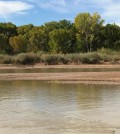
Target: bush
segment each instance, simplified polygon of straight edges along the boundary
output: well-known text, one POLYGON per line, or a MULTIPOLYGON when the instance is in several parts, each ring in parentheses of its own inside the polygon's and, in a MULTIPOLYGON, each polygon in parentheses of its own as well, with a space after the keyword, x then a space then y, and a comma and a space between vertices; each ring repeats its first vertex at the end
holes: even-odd
POLYGON ((5 56, 3 62, 3 64, 12 64, 13 63, 13 59, 12 56, 5 56))
POLYGON ((116 51, 112 52, 109 54, 103 53, 99 53, 100 57, 100 60, 104 62, 116 63, 120 61, 120 56, 119 52, 114 52, 116 51))
POLYGON ((12 56, 6 55, 0 55, 0 63, 3 64, 12 64, 13 63, 13 59, 12 56))
POLYGON ((83 63, 92 64, 96 64, 100 62, 100 56, 96 53, 86 53, 84 54, 71 54, 63 55, 65 54, 57 55, 51 55, 45 54, 41 56, 42 62, 49 65, 64 64, 73 63, 78 64, 83 63))
POLYGON ((57 64, 57 57, 52 55, 47 54, 43 54, 41 57, 41 61, 45 63, 46 64, 50 65, 55 64, 57 64))
POLYGON ((110 49, 102 48, 98 50, 98 53, 106 54, 110 54, 114 52, 110 49))
POLYGON ((67 64, 69 61, 64 54, 57 54, 51 55, 47 54, 43 54, 41 57, 41 61, 46 64, 48 65, 52 65, 63 64, 67 64))
POLYGON ((81 62, 80 59, 80 54, 67 54, 66 57, 69 62, 69 63, 73 63, 78 64, 81 62))
POLYGON ((96 53, 84 53, 86 54, 81 54, 80 58, 82 59, 80 59, 82 63, 93 64, 101 63, 100 62, 100 56, 96 53))
POLYGON ((108 54, 108 51, 107 54, 103 52, 96 53, 92 52, 94 53, 88 53, 72 54, 55 54, 51 55, 49 54, 27 53, 23 53, 16 55, 12 56, 6 55, 0 55, 0 63, 3 64, 24 64, 22 65, 39 63, 41 62, 47 65, 51 65, 64 64, 71 64, 69 63, 78 64, 82 64, 80 63, 87 64, 94 64, 107 62, 114 63, 119 63, 120 61, 120 56, 119 52, 113 52, 112 54, 108 54))
POLYGON ((36 54, 32 53, 20 53, 22 54, 18 54, 17 56, 14 56, 14 63, 17 64, 35 64, 35 63, 40 61, 40 56, 39 58, 36 54))

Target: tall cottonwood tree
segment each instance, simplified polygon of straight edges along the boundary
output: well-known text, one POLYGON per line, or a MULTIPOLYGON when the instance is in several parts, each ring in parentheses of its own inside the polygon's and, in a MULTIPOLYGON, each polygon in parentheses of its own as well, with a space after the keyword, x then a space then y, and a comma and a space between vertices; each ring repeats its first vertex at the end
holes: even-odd
POLYGON ((81 13, 77 15, 75 19, 75 22, 74 23, 77 30, 77 38, 82 41, 81 42, 85 41, 84 42, 86 49, 87 52, 91 52, 92 50, 92 44, 95 37, 95 33, 98 32, 103 25, 104 20, 100 18, 102 17, 97 13, 95 13, 92 15, 89 13, 81 13))

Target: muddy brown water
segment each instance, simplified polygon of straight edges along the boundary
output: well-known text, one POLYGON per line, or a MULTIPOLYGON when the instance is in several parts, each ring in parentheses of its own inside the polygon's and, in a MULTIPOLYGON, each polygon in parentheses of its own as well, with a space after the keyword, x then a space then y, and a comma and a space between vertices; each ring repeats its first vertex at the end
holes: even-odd
POLYGON ((0 81, 0 134, 120 134, 120 86, 91 85, 71 84, 49 83, 38 81, 0 81))

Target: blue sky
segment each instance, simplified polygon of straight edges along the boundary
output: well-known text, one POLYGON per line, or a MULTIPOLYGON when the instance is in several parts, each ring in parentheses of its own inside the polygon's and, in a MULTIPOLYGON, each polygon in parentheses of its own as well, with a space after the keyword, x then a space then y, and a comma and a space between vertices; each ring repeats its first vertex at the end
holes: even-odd
POLYGON ((44 24, 45 22, 56 21, 64 19, 71 20, 69 21, 74 21, 75 16, 79 13, 82 12, 88 12, 92 13, 97 12, 101 15, 104 20, 105 18, 105 23, 116 23, 116 24, 120 25, 120 0, 0 0, 0 22, 11 22, 17 25, 31 24, 38 25, 44 24))

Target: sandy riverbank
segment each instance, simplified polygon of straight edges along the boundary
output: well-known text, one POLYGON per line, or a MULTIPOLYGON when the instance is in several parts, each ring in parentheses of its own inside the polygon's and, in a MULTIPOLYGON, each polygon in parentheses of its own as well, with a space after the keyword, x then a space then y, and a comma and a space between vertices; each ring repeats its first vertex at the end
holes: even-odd
POLYGON ((10 73, 0 74, 0 80, 33 80, 50 81, 66 83, 76 83, 93 84, 109 84, 120 85, 120 72, 73 72, 75 73, 69 72, 70 73, 66 72, 68 73, 10 73))
MULTIPOLYGON (((8 73, 0 74, 0 80, 38 80, 52 82, 69 83, 74 83, 91 84, 102 84, 120 85, 120 72, 114 71, 110 72, 70 72, 48 73, 8 73)), ((120 68, 120 65, 48 65, 41 65, 37 64, 33 66, 15 66, 11 65, 7 66, 5 65, 1 65, 0 67, 1 71, 3 69, 26 69, 31 68, 29 69, 38 68, 120 68)))
POLYGON ((26 69, 31 68, 31 69, 36 68, 120 68, 120 64, 88 64, 74 65, 70 64, 72 65, 46 65, 42 64, 28 65, 14 65, 10 64, 8 65, 4 64, 0 64, 0 69, 24 69, 22 68, 26 69))

